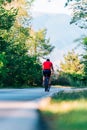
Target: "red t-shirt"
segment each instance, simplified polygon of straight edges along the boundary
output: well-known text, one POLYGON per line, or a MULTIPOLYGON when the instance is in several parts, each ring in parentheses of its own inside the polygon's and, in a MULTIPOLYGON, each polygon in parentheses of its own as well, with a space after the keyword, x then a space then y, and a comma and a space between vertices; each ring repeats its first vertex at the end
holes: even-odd
POLYGON ((45 61, 43 64, 43 70, 47 69, 50 70, 51 70, 52 66, 53 66, 52 62, 48 61, 45 61))

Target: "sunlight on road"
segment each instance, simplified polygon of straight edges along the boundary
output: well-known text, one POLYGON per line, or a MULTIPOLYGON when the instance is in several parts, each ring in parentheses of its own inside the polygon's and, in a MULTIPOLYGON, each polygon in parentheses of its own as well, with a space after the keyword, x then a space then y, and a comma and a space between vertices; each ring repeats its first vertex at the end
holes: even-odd
POLYGON ((6 117, 6 118, 11 118, 11 117, 18 118, 20 117, 20 118, 29 118, 29 117, 32 118, 34 115, 33 115, 33 112, 31 112, 31 110, 28 111, 28 110, 25 109, 21 109, 21 110, 20 109, 19 110, 18 109, 10 109, 9 110, 7 109, 7 110, 4 110, 4 109, 3 110, 0 110, 0 119, 1 117, 3 118, 3 117, 6 117), (27 111, 27 112, 26 112, 27 111), (29 111, 30 111, 30 112, 29 111))
POLYGON ((0 118, 3 117, 31 117, 32 119, 33 115, 33 112, 31 112, 32 109, 32 111, 36 109, 37 109, 38 105, 36 103, 32 102, 11 102, 7 101, 9 102, 5 101, 7 102, 3 101, 5 102, 0 102, 0 118))
POLYGON ((32 102, 18 102, 14 101, 16 102, 4 101, 0 101, 0 129, 3 130, 37 130, 36 127, 36 126, 38 123, 38 117, 37 108, 37 104, 32 102))
POLYGON ((16 109, 23 108, 27 108, 25 109, 31 108, 32 109, 37 108, 37 104, 33 102, 18 102, 14 101, 16 102, 12 102, 6 101, 7 102, 3 101, 5 102, 1 101, 0 104, 0 109, 6 109, 11 108, 15 109, 18 108, 16 109))

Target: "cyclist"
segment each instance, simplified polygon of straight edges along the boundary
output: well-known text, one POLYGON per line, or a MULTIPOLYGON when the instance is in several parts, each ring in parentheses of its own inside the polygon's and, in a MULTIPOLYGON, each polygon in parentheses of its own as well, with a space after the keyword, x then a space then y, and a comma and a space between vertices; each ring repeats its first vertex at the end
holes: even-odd
POLYGON ((44 82, 46 75, 49 77, 49 87, 51 83, 51 77, 50 79, 51 75, 51 72, 54 72, 53 64, 50 60, 49 57, 45 62, 44 61, 42 65, 43 73, 43 85, 44 83, 44 82))

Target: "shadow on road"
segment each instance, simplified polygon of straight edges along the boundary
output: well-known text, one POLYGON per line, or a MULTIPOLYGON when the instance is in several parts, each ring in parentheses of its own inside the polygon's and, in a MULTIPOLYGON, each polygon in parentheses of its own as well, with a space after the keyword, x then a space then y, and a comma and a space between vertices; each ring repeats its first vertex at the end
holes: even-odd
POLYGON ((41 113, 39 110, 37 110, 38 114, 38 123, 37 130, 49 130, 49 126, 48 126, 41 113))

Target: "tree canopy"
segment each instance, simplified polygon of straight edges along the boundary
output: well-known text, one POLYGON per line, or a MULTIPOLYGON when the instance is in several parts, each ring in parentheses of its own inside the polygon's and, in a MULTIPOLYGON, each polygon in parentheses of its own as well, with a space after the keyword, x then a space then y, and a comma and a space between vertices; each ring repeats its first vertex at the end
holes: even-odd
POLYGON ((81 64, 81 60, 79 59, 79 55, 74 52, 74 50, 70 51, 72 52, 68 52, 68 54, 64 56, 64 62, 61 62, 60 65, 62 71, 66 73, 75 74, 75 73, 78 74, 82 74, 83 72, 83 65, 81 64))
POLYGON ((87 0, 67 0, 66 5, 65 3, 66 7, 68 5, 72 11, 72 18, 70 23, 72 23, 70 24, 74 23, 80 27, 81 28, 87 28, 87 0))
MULTIPOLYGON (((70 7, 70 8, 72 11, 72 18, 70 23, 73 24, 74 23, 78 26, 83 29, 86 29, 87 27, 87 0, 67 0, 66 4, 65 5, 70 7)), ((83 71, 84 78, 83 76, 84 82, 86 82, 87 85, 87 36, 83 36, 85 37, 81 37, 80 41, 79 41, 81 45, 82 45, 84 50, 85 50, 82 55, 81 63, 84 64, 84 73, 83 71)))
POLYGON ((49 39, 46 38, 46 31, 45 29, 35 32, 30 26, 30 23, 28 23, 29 25, 27 26, 25 26, 27 17, 28 18, 30 22, 31 18, 31 16, 29 15, 27 11, 27 7, 30 7, 33 1, 33 0, 28 1, 22 0, 5 0, 7 1, 2 0, 0 4, 1 4, 0 9, 0 85, 1 87, 5 86, 13 86, 34 85, 41 85, 42 79, 42 70, 41 66, 40 57, 44 57, 43 56, 48 54, 52 51, 54 47, 49 43, 49 39), (22 3, 22 7, 21 5, 22 3), (24 21, 24 25, 23 23, 24 21))

